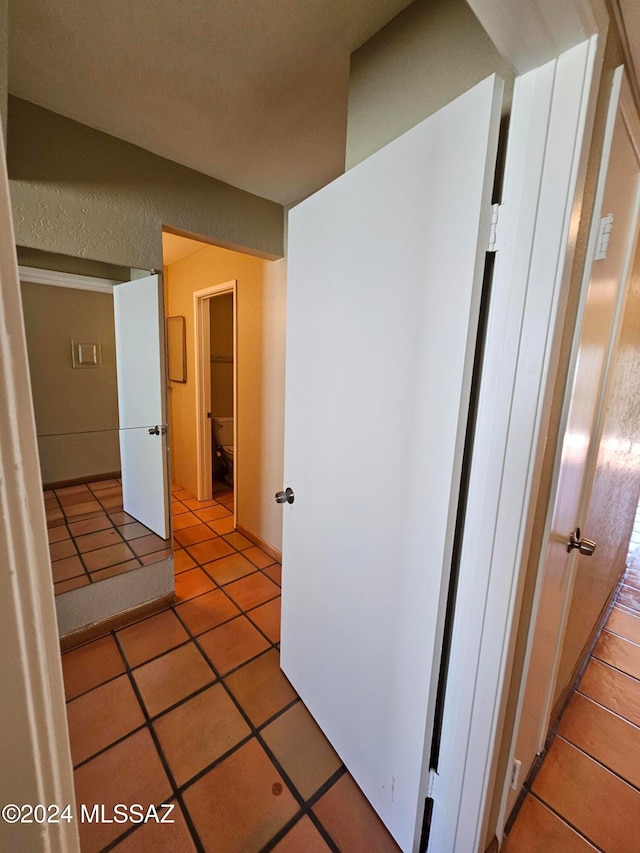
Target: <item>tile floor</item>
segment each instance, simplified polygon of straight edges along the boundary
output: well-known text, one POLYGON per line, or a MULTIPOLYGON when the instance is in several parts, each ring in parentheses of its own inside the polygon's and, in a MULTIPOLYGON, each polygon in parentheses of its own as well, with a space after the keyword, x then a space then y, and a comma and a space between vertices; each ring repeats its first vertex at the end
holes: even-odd
POLYGON ((121 480, 108 479, 92 483, 45 490, 44 496, 55 593, 59 594, 162 559, 170 553, 169 543, 123 511, 121 480))
POLYGON ((177 603, 172 607, 62 655, 70 736, 78 804, 104 804, 108 812, 115 803, 174 804, 175 824, 148 823, 133 828, 120 824, 80 824, 82 853, 105 850, 180 853, 184 851, 307 853, 392 853, 396 846, 279 668, 280 567, 271 557, 233 529, 232 494, 216 493, 217 499, 200 504, 182 489, 173 489, 177 603))
POLYGON ((596 645, 578 687, 563 715, 556 735, 502 849, 504 853, 586 853, 591 850, 609 853, 638 853, 640 849, 640 557, 629 569, 608 620, 596 645))

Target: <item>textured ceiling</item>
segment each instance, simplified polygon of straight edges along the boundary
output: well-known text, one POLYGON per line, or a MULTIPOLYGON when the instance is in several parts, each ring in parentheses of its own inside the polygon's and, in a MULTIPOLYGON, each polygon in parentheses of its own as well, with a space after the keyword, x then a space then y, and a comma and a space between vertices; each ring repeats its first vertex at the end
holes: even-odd
POLYGON ((12 94, 249 191, 284 204, 299 200, 343 171, 350 54, 407 5, 407 0, 124 0, 21 0, 10 3, 9 57, 9 86, 12 94))

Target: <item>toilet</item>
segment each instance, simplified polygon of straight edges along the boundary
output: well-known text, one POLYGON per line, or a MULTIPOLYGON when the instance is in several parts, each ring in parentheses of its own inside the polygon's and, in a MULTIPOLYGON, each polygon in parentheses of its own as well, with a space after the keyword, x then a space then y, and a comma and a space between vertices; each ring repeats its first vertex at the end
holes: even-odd
POLYGON ((223 467, 227 467, 226 476, 231 486, 234 481, 234 421, 233 417, 214 418, 216 453, 223 463, 223 467))

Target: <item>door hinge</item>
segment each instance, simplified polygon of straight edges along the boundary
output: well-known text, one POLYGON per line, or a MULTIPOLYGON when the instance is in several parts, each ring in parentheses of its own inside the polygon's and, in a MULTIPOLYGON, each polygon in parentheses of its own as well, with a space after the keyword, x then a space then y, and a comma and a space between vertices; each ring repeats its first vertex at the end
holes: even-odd
POLYGON ((599 260, 606 259, 609 245, 614 218, 613 214, 610 213, 606 216, 601 218, 600 222, 597 245, 594 260, 599 260))
POLYGON ((419 847, 419 853, 427 853, 428 848, 432 822, 434 805, 434 788, 437 776, 436 770, 430 767, 427 785, 421 835, 419 847))
POLYGON ((498 229, 501 205, 497 203, 492 205, 491 212, 491 216, 489 238, 487 251, 494 252, 498 250, 498 229))
POLYGON ((520 760, 514 758, 513 761, 510 782, 510 787, 516 791, 518 787, 518 784, 522 763, 520 760))
POLYGON ((429 771, 427 790, 427 797, 433 797, 434 788, 437 777, 437 773, 434 768, 430 768, 429 771))

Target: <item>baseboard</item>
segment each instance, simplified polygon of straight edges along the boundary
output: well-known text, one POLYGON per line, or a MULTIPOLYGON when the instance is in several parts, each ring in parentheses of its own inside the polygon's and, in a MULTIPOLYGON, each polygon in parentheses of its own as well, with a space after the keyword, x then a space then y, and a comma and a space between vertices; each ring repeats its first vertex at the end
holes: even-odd
POLYGON ((581 678, 589 662, 592 651, 611 611, 616 596, 626 573, 626 567, 618 581, 614 586, 592 630, 588 640, 579 656, 571 676, 561 693, 553 708, 551 716, 551 722, 543 751, 536 758, 520 790, 518 798, 505 824, 504 830, 505 836, 510 832, 525 798, 531 789, 534 781, 542 765, 548 751, 557 733, 562 716, 579 684, 581 678))
POLYGON ((68 487, 87 484, 104 480, 117 479, 121 477, 121 470, 109 472, 87 476, 85 477, 45 483, 43 485, 44 490, 58 489, 68 487))
POLYGON ((137 608, 148 606, 166 606, 167 596, 173 595, 175 588, 175 579, 172 556, 161 561, 143 566, 57 595, 55 601, 59 637, 66 638, 88 629, 103 630, 113 630, 110 620, 123 618, 129 621, 139 618, 137 608))
POLYGON ((118 630, 144 618, 166 609, 175 602, 175 593, 170 593, 162 597, 122 612, 93 624, 72 632, 60 638, 61 651, 64 652, 86 643, 112 631, 118 630))
POLYGON ((260 537, 238 524, 236 524, 236 529, 239 533, 259 547, 275 560, 280 563, 282 562, 282 552, 272 546, 260 537))

